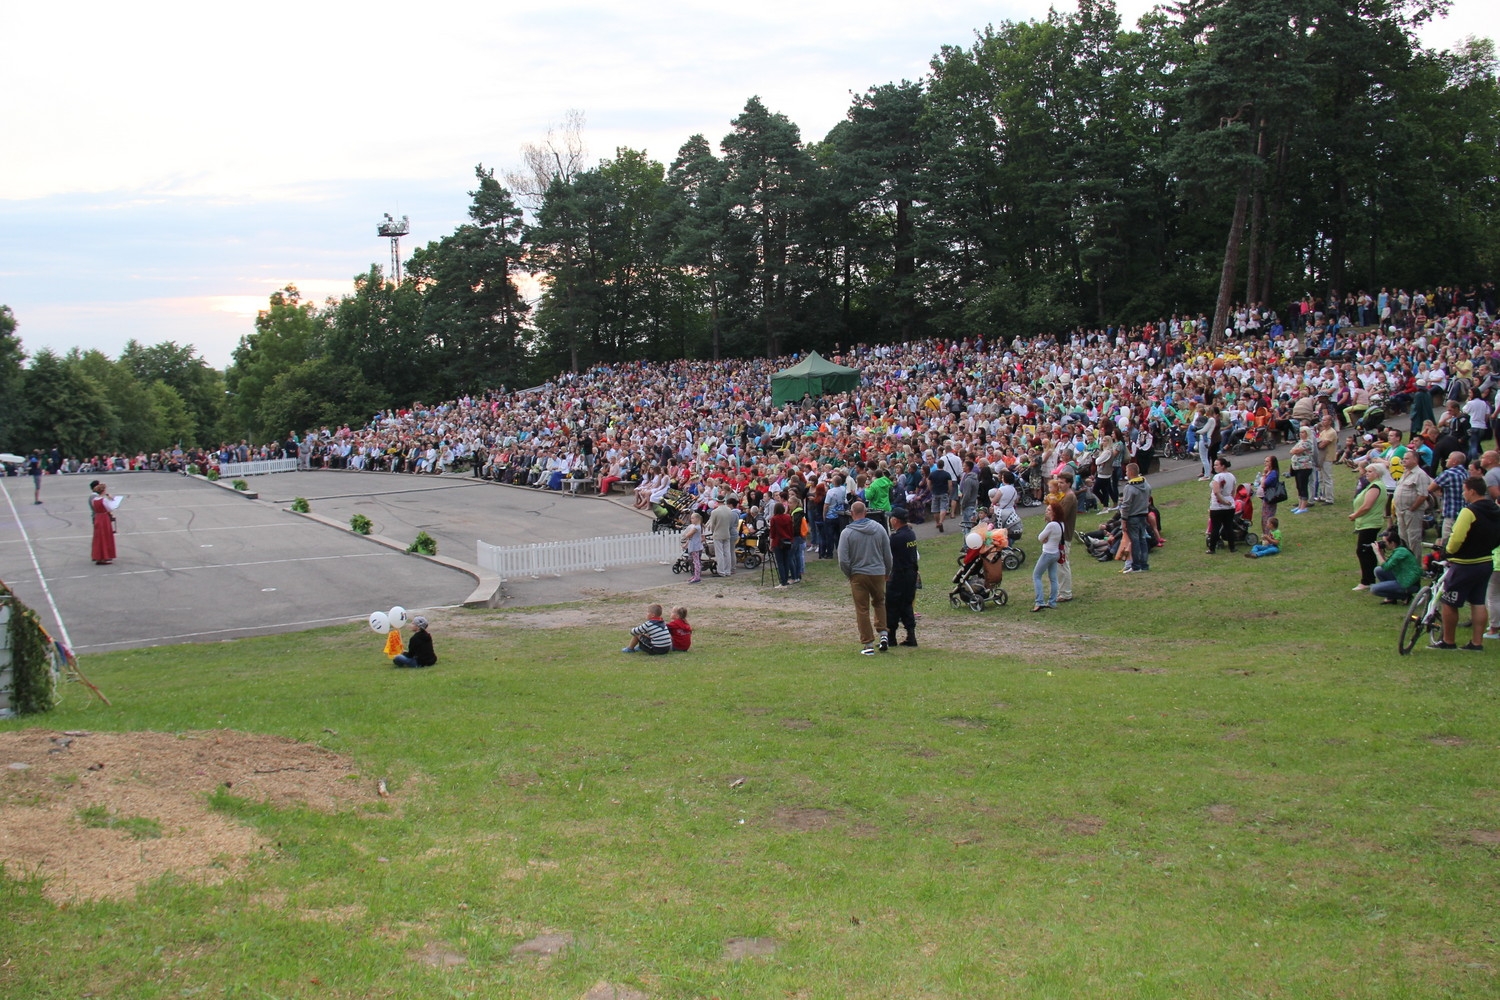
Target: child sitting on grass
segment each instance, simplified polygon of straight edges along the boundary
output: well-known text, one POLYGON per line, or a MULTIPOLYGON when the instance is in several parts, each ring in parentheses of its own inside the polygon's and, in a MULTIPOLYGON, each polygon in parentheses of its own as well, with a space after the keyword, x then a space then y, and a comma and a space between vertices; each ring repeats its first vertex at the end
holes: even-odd
POLYGON ((411 622, 414 631, 403 655, 396 655, 392 661, 394 666, 402 668, 419 668, 433 666, 438 662, 432 639, 428 631, 429 622, 425 617, 420 615, 413 618, 411 622))
POLYGON ((673 618, 665 624, 671 636, 673 651, 680 652, 688 651, 691 645, 692 629, 687 620, 688 609, 680 606, 673 609, 673 618))
POLYGON ((647 620, 640 625, 631 630, 632 639, 629 645, 621 649, 623 653, 645 652, 649 655, 664 655, 671 652, 673 645, 672 634, 662 620, 662 605, 652 604, 647 607, 647 620))
POLYGON ((1259 558, 1277 555, 1280 551, 1283 538, 1279 525, 1279 518, 1272 517, 1267 520, 1267 524, 1270 530, 1268 535, 1262 536, 1262 542, 1252 547, 1250 552, 1246 554, 1246 558, 1259 558))

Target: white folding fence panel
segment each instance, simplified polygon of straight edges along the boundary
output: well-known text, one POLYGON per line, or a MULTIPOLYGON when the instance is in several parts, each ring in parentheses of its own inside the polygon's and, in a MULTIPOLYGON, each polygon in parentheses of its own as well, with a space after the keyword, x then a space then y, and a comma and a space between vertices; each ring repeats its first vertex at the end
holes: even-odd
POLYGON ((297 459, 293 458, 247 462, 243 463, 224 463, 219 466, 220 478, 297 471, 297 459))
POLYGON ((495 573, 503 580, 525 577, 559 576, 565 573, 586 570, 602 571, 608 568, 649 563, 668 564, 680 553, 681 545, 677 533, 664 532, 633 535, 613 536, 506 547, 494 546, 481 540, 477 542, 477 562, 480 567, 495 573))

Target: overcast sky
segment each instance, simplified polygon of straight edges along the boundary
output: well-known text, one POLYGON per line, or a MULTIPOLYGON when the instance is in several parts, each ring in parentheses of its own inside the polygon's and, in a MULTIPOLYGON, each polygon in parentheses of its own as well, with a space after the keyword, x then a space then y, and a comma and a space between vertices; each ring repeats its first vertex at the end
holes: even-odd
MULTIPOLYGON (((940 45, 969 45, 976 29, 994 21, 1045 17, 1045 0, 900 0, 766 0, 746 8, 699 0, 655 4, 563 0, 547 5, 441 0, 420 4, 269 1, 246 6, 144 0, 128 5, 85 0, 69 5, 6 3, 0 11, 0 94, 0 300, 16 312, 25 349, 97 348, 115 357, 128 339, 191 343, 221 367, 271 292, 291 282, 316 300, 350 290, 352 276, 390 255, 374 228, 384 212, 412 217, 402 256, 463 222, 476 163, 512 170, 523 143, 537 140, 571 108, 584 111, 590 164, 627 145, 666 163, 695 131, 717 143, 752 94, 797 123, 805 140, 820 140, 846 113, 852 94, 888 81, 920 78, 940 45)), ((1430 44, 1448 48, 1468 34, 1493 35, 1482 0, 1455 0, 1450 18, 1423 35, 1430 44)), ((1129 24, 1151 5, 1131 0, 1119 8, 1129 24)))

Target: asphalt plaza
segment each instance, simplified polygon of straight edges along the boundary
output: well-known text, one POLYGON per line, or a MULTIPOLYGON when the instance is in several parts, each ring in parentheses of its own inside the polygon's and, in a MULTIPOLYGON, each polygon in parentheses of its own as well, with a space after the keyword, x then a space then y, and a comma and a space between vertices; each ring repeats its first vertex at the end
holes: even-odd
MULTIPOLYGON (((216 641, 352 621, 397 604, 418 610, 461 605, 476 587, 473 574, 377 544, 341 528, 290 513, 291 499, 304 496, 322 517, 346 523, 351 512, 366 513, 378 534, 409 541, 422 529, 439 541, 439 554, 472 564, 476 538, 502 545, 649 530, 649 520, 613 502, 503 487, 458 477, 422 477, 372 473, 318 471, 253 477, 248 481, 258 500, 196 478, 162 473, 117 473, 101 477, 124 502, 118 511, 117 560, 107 567, 92 564, 87 475, 44 476, 41 505, 33 505, 30 478, 0 478, 0 578, 40 615, 48 630, 82 653, 181 642, 216 641)), ((523 604, 578 599, 582 585, 631 591, 660 580, 660 566, 569 580, 523 581, 508 589, 523 604)))

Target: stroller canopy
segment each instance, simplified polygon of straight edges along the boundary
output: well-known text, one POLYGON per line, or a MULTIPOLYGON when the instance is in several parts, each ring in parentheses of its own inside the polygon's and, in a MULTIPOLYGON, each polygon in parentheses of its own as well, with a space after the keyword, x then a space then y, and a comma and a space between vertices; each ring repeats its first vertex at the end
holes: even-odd
POLYGON ((773 404, 778 406, 790 402, 798 402, 805 393, 815 398, 825 394, 852 391, 859 386, 859 370, 827 361, 816 352, 812 352, 797 364, 774 374, 772 378, 773 404))

